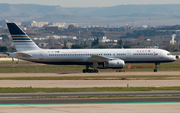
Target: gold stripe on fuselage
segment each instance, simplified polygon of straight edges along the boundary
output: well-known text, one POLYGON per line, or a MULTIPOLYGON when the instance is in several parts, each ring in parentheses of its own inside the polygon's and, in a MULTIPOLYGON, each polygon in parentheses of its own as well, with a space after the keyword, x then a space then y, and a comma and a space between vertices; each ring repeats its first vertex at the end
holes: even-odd
POLYGON ((13 38, 21 38, 19 37, 24 38, 30 38, 26 35, 23 36, 21 35, 17 36, 10 36, 13 38))

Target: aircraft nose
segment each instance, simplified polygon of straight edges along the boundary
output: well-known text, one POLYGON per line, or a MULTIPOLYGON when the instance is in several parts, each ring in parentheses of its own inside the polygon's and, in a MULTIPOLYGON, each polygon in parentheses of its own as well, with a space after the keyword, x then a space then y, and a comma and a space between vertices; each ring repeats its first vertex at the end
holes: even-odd
POLYGON ((171 60, 176 61, 177 60, 176 57, 173 56, 173 59, 171 60))

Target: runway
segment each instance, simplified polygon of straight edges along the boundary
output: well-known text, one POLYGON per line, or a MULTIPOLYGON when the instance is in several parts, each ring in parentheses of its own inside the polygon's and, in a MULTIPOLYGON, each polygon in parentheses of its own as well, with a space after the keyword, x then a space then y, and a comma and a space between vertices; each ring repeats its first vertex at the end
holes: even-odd
POLYGON ((32 100, 28 99, 16 100, 0 100, 0 113, 30 113, 34 112, 43 113, 90 113, 96 112, 94 113, 161 113, 159 112, 166 113, 178 113, 180 110, 180 98, 124 98, 120 99, 116 98, 114 99, 40 99, 32 100))
POLYGON ((162 76, 169 75, 173 76, 178 75, 180 75, 180 71, 161 71, 157 72, 131 72, 116 72, 118 73, 114 72, 110 73, 111 72, 90 73, 2 73, 0 74, 0 78, 15 77, 55 77, 70 76, 157 76, 164 75, 162 76))
POLYGON ((180 109, 180 103, 174 102, 176 103, 165 103, 161 102, 163 103, 131 103, 121 104, 115 103, 107 104, 109 103, 99 104, 56 104, 50 105, 52 104, 38 105, 19 105, 21 104, 15 105, 4 105, 0 106, 0 112, 3 113, 179 113, 180 109))
POLYGON ((110 103, 108 104, 113 103, 131 103, 135 102, 133 103, 142 102, 160 102, 158 103, 163 102, 176 102, 180 103, 180 98, 176 97, 178 98, 119 98, 107 99, 103 98, 101 99, 97 98, 99 99, 24 99, 10 100, 12 99, 8 100, 0 100, 0 105, 7 104, 39 104, 37 105, 42 104, 42 105, 45 104, 69 104, 67 103, 72 104, 79 104, 77 103, 82 104, 90 104, 97 103, 95 104, 110 103))
POLYGON ((93 95, 100 96, 106 96, 123 95, 127 95, 131 96, 130 95, 138 96, 142 95, 145 96, 149 95, 150 96, 159 95, 163 96, 172 95, 180 95, 180 91, 121 91, 117 92, 66 92, 50 93, 0 93, 0 98, 8 98, 19 97, 17 98, 26 97, 53 97, 51 96, 56 97, 70 97, 87 96, 95 96, 93 95))
POLYGON ((55 87, 62 88, 80 88, 97 87, 127 87, 127 84, 129 84, 129 87, 165 87, 180 86, 180 80, 0 80, 0 87, 12 87, 10 88, 19 87, 30 87, 30 86, 34 88, 57 88, 55 87))
MULTIPOLYGON (((91 112, 100 113, 111 113, 109 112, 118 113, 157 113, 161 112, 166 113, 178 113, 180 110, 180 97, 167 98, 163 97, 155 98, 136 98, 138 97, 132 98, 124 98, 126 97, 120 98, 90 98, 86 99, 82 98, 78 98, 78 96, 83 96, 100 95, 104 96, 117 95, 174 95, 180 95, 180 91, 124 91, 122 92, 74 92, 52 93, 0 93, 0 113, 30 113, 34 112, 43 113, 60 113, 58 112, 65 113, 93 113, 91 112), (65 98, 69 96, 75 97, 71 99, 61 99, 57 98, 49 99, 44 99, 41 97, 50 97, 52 96, 56 97, 60 96, 65 98), (23 98, 27 98, 29 97, 35 97, 40 99, 21 99, 23 98)), ((180 80, 0 80, 0 87, 28 87, 32 86, 34 89, 35 87, 50 88, 58 87, 65 88, 71 88, 92 87, 127 87, 127 83, 131 87, 138 87, 136 86, 147 87, 178 86, 180 86, 180 80)), ((148 76, 152 75, 156 76, 167 75, 175 76, 179 75, 180 71, 175 72, 156 72, 158 73, 150 72, 138 72, 116 73, 102 73, 98 74, 98 73, 94 74, 72 73, 12 73, 0 74, 0 78, 15 77, 51 77, 74 76, 148 76)))

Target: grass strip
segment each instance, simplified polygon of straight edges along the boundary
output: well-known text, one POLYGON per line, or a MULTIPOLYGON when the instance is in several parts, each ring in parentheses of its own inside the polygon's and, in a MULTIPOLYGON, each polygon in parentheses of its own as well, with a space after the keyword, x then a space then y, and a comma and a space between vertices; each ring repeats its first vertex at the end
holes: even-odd
POLYGON ((180 80, 180 76, 154 76, 148 75, 150 76, 73 76, 65 77, 67 76, 59 77, 20 77, 4 78, 0 78, 0 80, 180 80))
MULTIPOLYGON (((142 98, 140 97, 145 98, 150 98, 155 97, 153 98, 160 97, 180 97, 180 95, 113 95, 101 96, 97 95, 94 95, 90 96, 70 96, 66 97, 62 96, 43 96, 29 97, 20 97, 15 99, 70 99, 74 98, 72 99, 83 98, 87 98, 85 99, 90 98, 94 98, 92 99, 97 98, 142 98)), ((10 97, 8 98, 0 98, 0 100, 10 99, 14 99, 12 96, 12 98, 10 97)))
POLYGON ((112 91, 145 91, 162 90, 180 90, 180 86, 176 86, 178 87, 101 87, 85 88, 32 88, 28 87, 20 88, 0 88, 0 93, 26 93, 43 92, 95 92, 112 91))
MULTIPOLYGON (((14 62, 0 62, 0 73, 63 73, 82 73, 82 70, 85 69, 85 66, 73 65, 39 65, 40 64, 35 65, 35 63, 27 62, 21 62, 18 64, 17 64, 14 62), (34 65, 31 65, 32 64, 34 65)), ((161 63, 161 65, 158 65, 158 71, 179 71, 180 69, 180 60, 179 58, 176 62, 170 63, 161 63)), ((124 70, 125 68, 126 72, 137 72, 141 71, 144 72, 149 71, 153 72, 154 69, 152 68, 140 68, 128 69, 128 65, 136 66, 138 67, 151 66, 155 64, 143 64, 139 63, 137 64, 126 64, 124 70)), ((100 72, 116 72, 116 70, 114 69, 99 69, 100 72)))

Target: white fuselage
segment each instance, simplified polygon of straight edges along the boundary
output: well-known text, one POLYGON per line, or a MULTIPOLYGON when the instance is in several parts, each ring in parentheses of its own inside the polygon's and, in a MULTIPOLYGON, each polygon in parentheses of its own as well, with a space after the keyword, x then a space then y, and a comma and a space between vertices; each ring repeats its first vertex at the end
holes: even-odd
POLYGON ((26 53, 32 55, 32 57, 26 58, 22 58, 25 60, 42 63, 50 64, 65 65, 63 64, 85 65, 90 62, 87 62, 87 60, 92 56, 90 55, 95 55, 102 56, 108 58, 112 58, 124 60, 125 63, 155 63, 172 62, 176 60, 177 59, 168 52, 168 51, 160 49, 144 49, 140 48, 142 49, 45 49, 29 51, 25 51, 22 53, 26 53))

